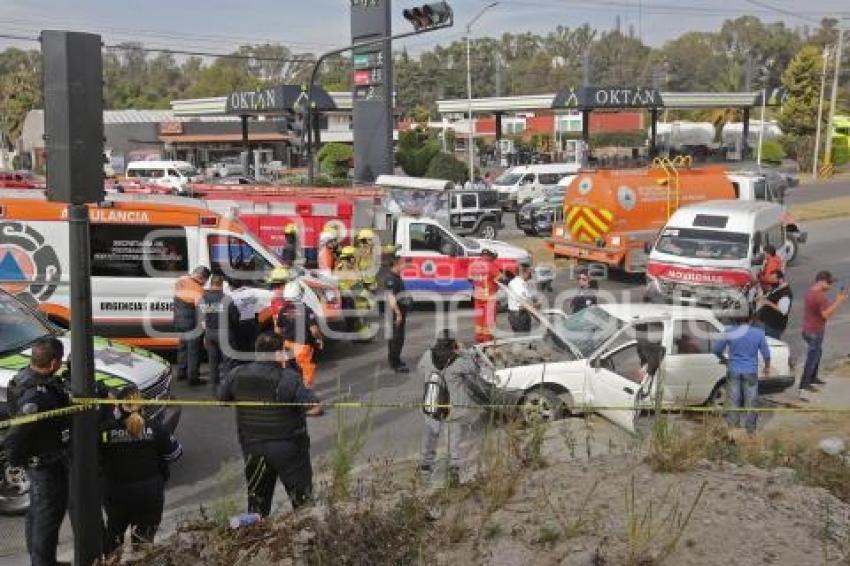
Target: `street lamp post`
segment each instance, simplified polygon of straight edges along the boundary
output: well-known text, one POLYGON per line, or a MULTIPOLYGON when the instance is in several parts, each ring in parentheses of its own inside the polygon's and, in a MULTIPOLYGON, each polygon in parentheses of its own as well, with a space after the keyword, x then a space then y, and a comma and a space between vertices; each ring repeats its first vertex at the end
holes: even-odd
POLYGON ((496 1, 484 6, 478 13, 466 26, 467 85, 468 105, 468 154, 469 182, 472 183, 474 178, 474 146, 475 126, 473 118, 472 105, 472 90, 471 67, 471 29, 474 23, 483 16, 486 11, 497 6, 500 2, 496 1))
POLYGON ((838 95, 839 79, 843 53, 845 27, 843 24, 839 30, 838 41, 834 62, 834 71, 832 91, 826 133, 824 162, 827 164, 832 164, 832 141, 837 99, 838 95))

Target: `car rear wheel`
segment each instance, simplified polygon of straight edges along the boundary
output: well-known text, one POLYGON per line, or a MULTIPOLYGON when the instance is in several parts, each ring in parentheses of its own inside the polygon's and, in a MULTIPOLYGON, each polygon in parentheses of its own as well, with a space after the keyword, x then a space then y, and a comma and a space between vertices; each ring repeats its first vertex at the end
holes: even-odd
POLYGON ((796 238, 790 236, 787 240, 788 248, 789 246, 788 257, 785 264, 792 264, 795 260, 797 256, 799 249, 799 243, 796 238))
POLYGON ((496 226, 493 222, 489 221, 483 221, 479 226, 477 233, 480 238, 485 239, 494 240, 497 234, 497 230, 496 226))
POLYGON ((562 396, 551 390, 544 387, 538 387, 526 393, 520 405, 521 415, 524 423, 529 424, 533 424, 543 422, 550 422, 564 418, 569 413, 569 404, 562 396))

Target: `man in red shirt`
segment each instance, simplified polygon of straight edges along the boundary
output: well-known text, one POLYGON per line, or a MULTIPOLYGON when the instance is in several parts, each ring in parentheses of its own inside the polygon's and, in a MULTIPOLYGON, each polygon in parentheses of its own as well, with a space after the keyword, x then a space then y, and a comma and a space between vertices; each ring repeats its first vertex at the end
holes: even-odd
POLYGON ((818 378, 818 369, 822 354, 822 347, 827 321, 847 299, 847 292, 843 287, 838 293, 834 301, 830 301, 827 295, 833 284, 833 275, 828 271, 819 271, 816 276, 814 285, 807 291, 804 300, 804 315, 802 327, 802 336, 808 347, 805 363, 800 383, 801 397, 804 391, 815 391, 813 384, 823 384, 824 382, 818 378))

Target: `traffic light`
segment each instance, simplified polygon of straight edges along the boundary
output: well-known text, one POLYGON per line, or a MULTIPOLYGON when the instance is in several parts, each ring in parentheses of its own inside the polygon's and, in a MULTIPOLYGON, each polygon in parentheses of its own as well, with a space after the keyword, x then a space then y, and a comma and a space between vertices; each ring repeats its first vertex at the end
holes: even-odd
POLYGON ((439 27, 447 26, 452 24, 453 16, 453 11, 447 2, 438 2, 422 5, 423 6, 403 10, 403 17, 413 25, 415 31, 424 31, 439 27))

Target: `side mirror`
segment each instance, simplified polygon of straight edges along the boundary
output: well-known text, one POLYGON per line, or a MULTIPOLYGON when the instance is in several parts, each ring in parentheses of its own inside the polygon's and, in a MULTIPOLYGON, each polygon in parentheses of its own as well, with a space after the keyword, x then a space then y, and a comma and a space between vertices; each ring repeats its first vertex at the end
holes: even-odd
POLYGON ((751 264, 754 266, 758 266, 763 264, 765 260, 765 256, 764 253, 759 253, 755 255, 754 255, 752 259, 751 264))

